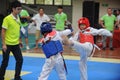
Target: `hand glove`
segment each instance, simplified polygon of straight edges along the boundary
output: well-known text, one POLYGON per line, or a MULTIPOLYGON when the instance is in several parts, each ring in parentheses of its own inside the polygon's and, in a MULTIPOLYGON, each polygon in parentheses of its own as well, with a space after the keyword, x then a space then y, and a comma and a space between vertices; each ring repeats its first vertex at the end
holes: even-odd
POLYGON ((68 29, 72 30, 70 31, 73 32, 73 29, 70 23, 68 26, 68 29))

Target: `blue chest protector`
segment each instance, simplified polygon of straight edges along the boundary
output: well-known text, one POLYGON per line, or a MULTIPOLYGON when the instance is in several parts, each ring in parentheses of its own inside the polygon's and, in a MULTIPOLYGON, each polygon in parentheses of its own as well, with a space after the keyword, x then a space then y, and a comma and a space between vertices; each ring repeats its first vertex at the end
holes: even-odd
POLYGON ((49 57, 57 54, 58 53, 63 51, 63 48, 61 43, 58 39, 57 41, 50 41, 42 45, 42 49, 46 57, 49 58, 49 57))

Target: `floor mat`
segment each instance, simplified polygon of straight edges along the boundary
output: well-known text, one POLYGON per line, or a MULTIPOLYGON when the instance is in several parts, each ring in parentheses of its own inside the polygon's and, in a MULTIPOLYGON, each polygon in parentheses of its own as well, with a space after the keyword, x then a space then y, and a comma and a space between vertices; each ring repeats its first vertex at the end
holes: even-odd
MULTIPOLYGON (((120 80, 120 64, 118 63, 114 63, 100 62, 88 61, 88 80, 120 80)), ((24 61, 22 71, 22 79, 25 80, 37 80, 40 73, 43 65, 45 61, 45 59, 44 58, 36 57, 24 57, 24 61)), ((68 72, 67 76, 67 80, 80 80, 79 64, 79 60, 65 60, 67 66, 68 72)), ((7 68, 7 70, 11 71, 12 74, 13 73, 14 74, 14 72, 15 60, 13 56, 10 56, 9 64, 7 68)), ((59 80, 58 77, 58 76, 55 71, 54 69, 53 69, 48 79, 49 80, 59 80)), ((2 57, 0 54, 0 65, 1 63, 2 57)), ((10 80, 8 76, 6 76, 6 80, 10 80)), ((6 73, 7 75, 10 74, 10 71, 9 73, 8 72, 6 73)), ((11 78, 13 78, 13 76, 15 75, 11 75, 11 78)))

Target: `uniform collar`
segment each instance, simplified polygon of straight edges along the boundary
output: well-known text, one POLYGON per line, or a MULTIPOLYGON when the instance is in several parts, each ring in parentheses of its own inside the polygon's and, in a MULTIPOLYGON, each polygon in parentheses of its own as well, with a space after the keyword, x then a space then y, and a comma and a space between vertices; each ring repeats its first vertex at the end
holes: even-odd
POLYGON ((18 15, 17 18, 11 13, 12 18, 16 20, 18 19, 18 15))
POLYGON ((17 22, 20 23, 18 14, 17 17, 17 19, 12 13, 10 14, 13 19, 17 22))
MULTIPOLYGON (((110 16, 108 14, 105 15, 110 16)), ((112 14, 111 15, 112 17, 112 14)))
POLYGON ((60 14, 58 13, 60 15, 64 14, 63 13, 62 11, 60 14))

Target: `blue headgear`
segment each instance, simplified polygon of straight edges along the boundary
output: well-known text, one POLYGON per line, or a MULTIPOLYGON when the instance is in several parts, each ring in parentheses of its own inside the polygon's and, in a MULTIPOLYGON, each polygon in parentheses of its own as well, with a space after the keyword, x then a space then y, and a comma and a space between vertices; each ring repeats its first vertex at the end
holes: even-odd
POLYGON ((50 33, 52 31, 52 27, 50 23, 48 22, 43 22, 40 27, 41 29, 41 34, 43 35, 45 33, 50 33))

